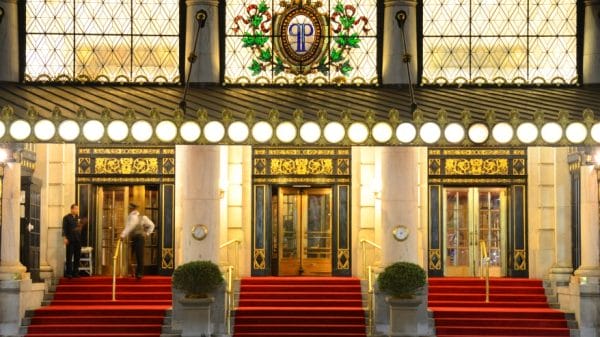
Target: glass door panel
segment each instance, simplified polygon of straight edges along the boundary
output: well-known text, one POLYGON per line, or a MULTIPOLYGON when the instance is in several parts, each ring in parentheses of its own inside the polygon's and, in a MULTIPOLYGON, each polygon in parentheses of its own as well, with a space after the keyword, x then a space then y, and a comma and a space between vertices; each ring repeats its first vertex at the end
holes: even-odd
POLYGON ((482 248, 486 248, 490 258, 490 276, 501 276, 505 274, 505 266, 506 208, 506 193, 504 188, 446 188, 444 195, 444 221, 445 245, 444 256, 446 276, 475 276, 481 274, 482 248))
POLYGON ((279 207, 279 252, 279 275, 331 275, 331 192, 330 188, 314 189, 280 188, 278 197, 279 207))
MULTIPOLYGON (((96 266, 99 266, 99 273, 102 275, 112 275, 113 271, 113 257, 121 231, 124 229, 127 209, 125 206, 129 200, 125 200, 128 195, 128 187, 98 187, 98 208, 99 222, 97 240, 97 247, 100 247, 100 252, 97 256, 96 266)), ((124 262, 119 266, 120 275, 127 275, 127 255, 128 249, 122 249, 120 253, 126 255, 120 260, 124 262)))

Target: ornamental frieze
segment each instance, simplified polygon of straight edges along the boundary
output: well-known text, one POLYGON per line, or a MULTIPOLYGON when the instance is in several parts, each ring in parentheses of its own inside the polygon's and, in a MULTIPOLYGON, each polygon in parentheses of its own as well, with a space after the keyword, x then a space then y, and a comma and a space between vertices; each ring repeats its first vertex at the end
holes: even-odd
POLYGON ((445 171, 446 175, 504 175, 508 174, 508 159, 492 158, 494 159, 446 159, 445 164, 445 171))
POLYGON ((332 159, 273 159, 271 162, 271 169, 270 167, 271 174, 296 175, 325 175, 333 173, 332 159))
POLYGON ((136 174, 158 174, 158 165, 157 158, 96 158, 94 164, 94 172, 97 174, 119 174, 123 175, 136 174))

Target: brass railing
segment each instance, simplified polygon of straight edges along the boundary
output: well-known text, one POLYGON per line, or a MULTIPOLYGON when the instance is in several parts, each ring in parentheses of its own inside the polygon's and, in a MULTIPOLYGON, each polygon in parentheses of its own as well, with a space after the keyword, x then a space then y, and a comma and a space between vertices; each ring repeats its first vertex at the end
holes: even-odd
POLYGON ((489 294, 490 290, 489 279, 489 275, 490 259, 488 253, 486 242, 484 240, 480 240, 480 244, 479 244, 481 252, 480 253, 481 258, 480 271, 481 278, 485 278, 485 302, 489 304, 489 294), (485 270, 483 269, 485 265, 485 270))
POLYGON ((116 277, 117 265, 121 266, 121 263, 116 264, 119 257, 120 257, 120 253, 122 244, 122 240, 120 238, 117 242, 117 244, 113 257, 113 268, 112 289, 112 301, 116 301, 116 277))
POLYGON ((363 262, 364 270, 363 274, 367 281, 367 322, 368 336, 374 336, 375 329, 374 320, 375 301, 374 286, 374 274, 372 265, 367 263, 367 244, 377 249, 381 250, 381 246, 369 240, 363 239, 360 242, 363 255, 363 262))
POLYGON ((234 279, 239 278, 238 271, 239 261, 239 245, 242 241, 234 239, 224 243, 220 245, 220 249, 228 247, 231 245, 235 244, 234 257, 233 263, 228 259, 226 272, 225 279, 226 279, 225 300, 224 306, 225 308, 225 322, 227 333, 227 335, 231 335, 232 327, 232 318, 231 312, 233 311, 235 303, 235 295, 233 289, 233 285, 234 279))

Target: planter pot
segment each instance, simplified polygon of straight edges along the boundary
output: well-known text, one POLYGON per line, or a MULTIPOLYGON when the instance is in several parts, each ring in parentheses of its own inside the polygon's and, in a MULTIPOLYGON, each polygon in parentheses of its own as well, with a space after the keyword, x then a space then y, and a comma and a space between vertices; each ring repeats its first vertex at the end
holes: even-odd
POLYGON ((190 298, 183 297, 179 301, 183 309, 183 327, 181 337, 190 337, 209 336, 211 335, 210 320, 210 306, 214 301, 214 297, 202 298, 190 298))
POLYGON ((389 325, 388 336, 392 337, 418 337, 418 306, 421 304, 422 300, 418 298, 406 298, 386 297, 386 301, 389 305, 389 325))

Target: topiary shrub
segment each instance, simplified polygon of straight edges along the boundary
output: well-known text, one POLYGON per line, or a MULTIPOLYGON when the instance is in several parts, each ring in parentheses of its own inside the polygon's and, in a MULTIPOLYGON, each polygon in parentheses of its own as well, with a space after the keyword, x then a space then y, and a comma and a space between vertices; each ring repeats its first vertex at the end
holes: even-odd
POLYGON ((415 292, 426 284, 426 274, 424 269, 420 266, 416 264, 408 262, 397 262, 386 267, 382 273, 380 273, 377 279, 379 290, 392 296, 395 297, 409 298, 414 296, 415 292))
POLYGON ((224 281, 223 277, 218 265, 208 260, 201 261, 192 261, 181 265, 176 268, 172 276, 172 282, 173 288, 182 290, 187 297, 198 298, 207 297, 207 294, 213 291, 223 283, 224 281))

